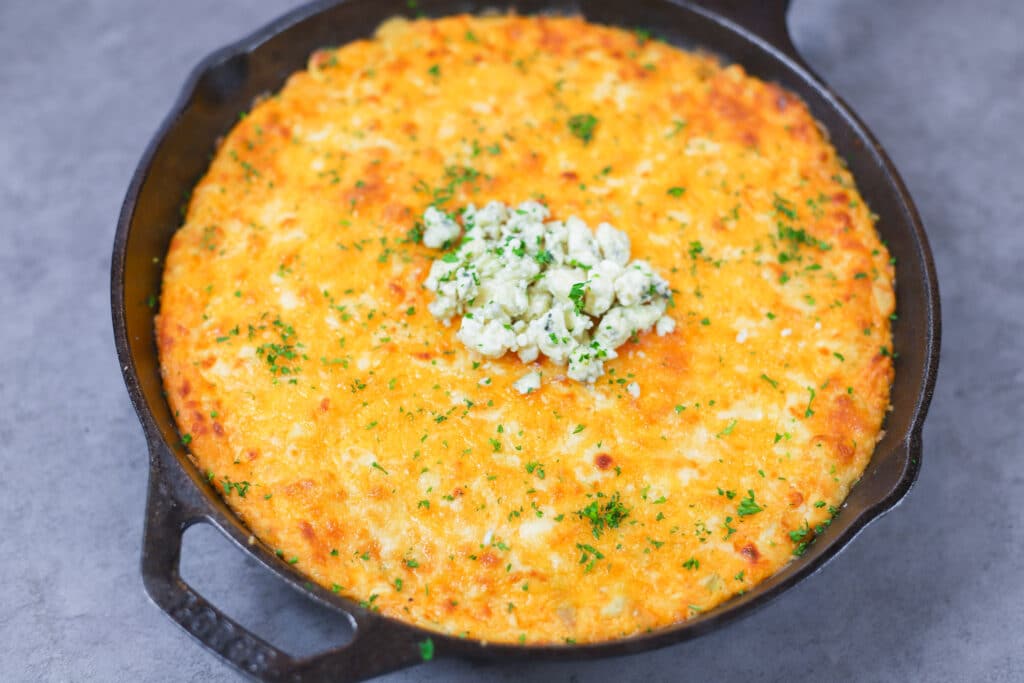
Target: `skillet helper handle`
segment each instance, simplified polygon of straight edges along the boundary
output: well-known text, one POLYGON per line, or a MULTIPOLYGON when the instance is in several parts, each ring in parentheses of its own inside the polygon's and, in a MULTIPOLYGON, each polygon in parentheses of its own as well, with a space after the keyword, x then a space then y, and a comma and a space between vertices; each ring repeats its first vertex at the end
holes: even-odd
POLYGON ((808 68, 794 45, 786 22, 791 0, 696 0, 696 4, 707 9, 736 24, 750 33, 763 40, 785 56, 793 60, 802 67, 808 68))
POLYGON ((183 535, 195 523, 208 523, 218 526, 211 518, 204 498, 173 456, 158 444, 152 456, 143 543, 142 572, 145 590, 154 603, 191 636, 242 673, 256 680, 267 681, 353 683, 417 663, 421 660, 419 639, 413 632, 372 617, 350 614, 356 628, 351 643, 308 657, 296 658, 255 635, 223 613, 182 579, 179 569, 183 535))

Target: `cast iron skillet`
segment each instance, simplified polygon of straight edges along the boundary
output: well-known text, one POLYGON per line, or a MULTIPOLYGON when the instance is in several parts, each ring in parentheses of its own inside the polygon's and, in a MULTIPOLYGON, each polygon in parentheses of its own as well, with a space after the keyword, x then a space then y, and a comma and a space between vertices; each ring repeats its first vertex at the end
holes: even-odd
POLYGON ((246 38, 209 56, 191 74, 178 100, 147 149, 130 184, 119 220, 113 251, 111 295, 116 345, 126 385, 143 427, 150 450, 150 480, 143 545, 142 571, 146 590, 157 605, 205 647, 250 677, 270 681, 357 681, 413 664, 421 660, 420 643, 431 637, 437 655, 482 659, 571 659, 636 653, 694 638, 754 610, 821 568, 869 523, 896 505, 915 482, 920 462, 922 424, 932 394, 939 354, 939 300, 933 262, 917 211, 891 162, 860 120, 805 64, 792 45, 785 23, 789 0, 439 0, 412 10, 406 0, 321 0, 292 12, 246 38), (497 645, 436 634, 374 613, 314 585, 256 540, 188 460, 162 389, 154 336, 152 298, 159 292, 164 254, 181 221, 180 204, 204 172, 217 141, 260 94, 279 90, 288 75, 304 67, 311 51, 369 36, 380 22, 395 15, 443 15, 492 9, 580 14, 595 22, 650 29, 657 36, 684 47, 701 47, 744 66, 752 75, 778 83, 802 97, 849 165, 866 200, 879 217, 878 228, 897 261, 898 320, 894 327, 894 348, 898 355, 886 432, 860 482, 854 488, 835 521, 798 560, 751 591, 689 621, 654 632, 602 643, 575 645, 497 645), (179 575, 181 539, 189 525, 210 523, 295 589, 347 616, 355 632, 351 643, 307 658, 295 658, 246 631, 191 588, 179 575))

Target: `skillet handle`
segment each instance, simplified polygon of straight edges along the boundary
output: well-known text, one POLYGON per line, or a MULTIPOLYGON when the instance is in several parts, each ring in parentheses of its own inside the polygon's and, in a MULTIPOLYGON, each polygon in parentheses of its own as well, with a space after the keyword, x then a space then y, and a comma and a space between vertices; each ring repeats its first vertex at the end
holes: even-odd
POLYGON ((695 0, 696 4, 739 26, 747 32, 766 42, 777 51, 807 69, 807 66, 794 45, 786 22, 791 0, 695 0))
POLYGON ((215 607, 181 578, 179 568, 183 535, 192 524, 207 523, 220 527, 210 515, 208 503, 174 457, 161 445, 155 445, 152 454, 141 567, 145 589, 152 601, 192 637, 244 674, 256 680, 302 683, 313 681, 352 683, 421 662, 420 646, 423 636, 370 616, 349 613, 355 632, 351 643, 308 657, 296 658, 253 634, 215 607))

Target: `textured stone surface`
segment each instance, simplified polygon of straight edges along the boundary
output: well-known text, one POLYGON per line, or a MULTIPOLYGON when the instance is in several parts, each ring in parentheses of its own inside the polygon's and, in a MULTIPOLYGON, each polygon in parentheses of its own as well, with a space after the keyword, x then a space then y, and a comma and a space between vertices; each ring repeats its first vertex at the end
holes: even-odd
MULTIPOLYGON (((915 197, 931 237, 942 285, 945 325, 942 371, 925 438, 925 463, 919 483, 902 506, 870 528, 826 569, 759 613, 700 640, 645 655, 597 662, 487 666, 442 661, 384 678, 388 681, 506 681, 845 680, 1012 681, 1024 679, 1021 635, 1024 630, 1024 507, 1019 503, 1024 479, 1024 409, 1024 184, 1021 180, 1024 52, 1024 5, 1016 0, 918 2, 874 0, 797 0, 791 16, 795 39, 809 61, 857 110, 887 147, 915 197)), ((121 383, 113 348, 108 302, 109 254, 118 208, 135 163, 187 73, 202 55, 280 14, 293 3, 279 1, 1 0, 0 10, 0 300, 0 558, 0 681, 237 680, 237 676, 175 628, 144 596, 138 568, 146 474, 144 440, 121 383)), ((209 532, 189 537, 184 571, 244 621, 263 625, 276 613, 280 640, 295 648, 331 641, 334 623, 209 532), (228 590, 232 576, 245 576, 246 590, 228 590)))

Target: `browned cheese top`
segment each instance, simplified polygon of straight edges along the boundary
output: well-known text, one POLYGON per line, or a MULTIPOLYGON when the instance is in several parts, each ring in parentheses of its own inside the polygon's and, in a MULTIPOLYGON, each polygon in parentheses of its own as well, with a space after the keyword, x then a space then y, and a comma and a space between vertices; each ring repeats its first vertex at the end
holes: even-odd
POLYGON ((880 435, 893 375, 889 319, 894 310, 893 266, 850 174, 800 99, 733 66, 631 32, 567 18, 457 16, 443 19, 387 22, 375 38, 317 52, 280 92, 255 106, 226 137, 192 196, 186 219, 170 246, 156 326, 166 393, 193 459, 257 537, 312 580, 390 616, 439 631, 492 641, 551 643, 607 640, 680 622, 756 585, 794 559, 828 522, 866 466, 880 435), (605 220, 630 235, 633 258, 646 259, 673 287, 674 333, 636 335, 593 386, 567 379, 560 365, 478 357, 426 311, 432 295, 421 287, 438 252, 417 242, 417 220, 432 203, 450 211, 495 200, 511 203, 541 200, 559 220, 575 214, 592 226, 605 220), (545 373, 541 389, 523 396, 511 385, 533 368, 545 373))

